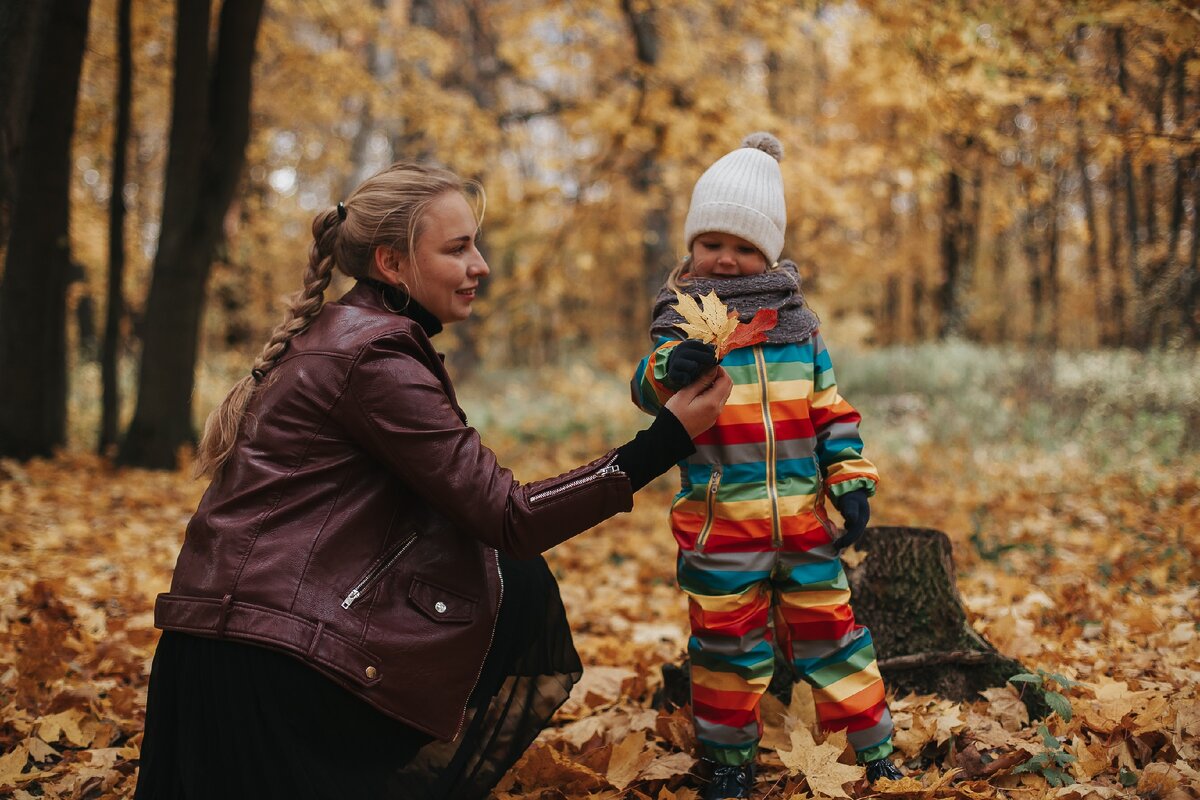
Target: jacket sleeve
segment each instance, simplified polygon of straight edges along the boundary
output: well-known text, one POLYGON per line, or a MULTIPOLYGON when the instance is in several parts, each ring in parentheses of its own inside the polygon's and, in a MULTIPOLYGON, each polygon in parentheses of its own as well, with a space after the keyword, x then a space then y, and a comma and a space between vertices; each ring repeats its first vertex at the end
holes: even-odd
POLYGON ((454 408, 440 380, 421 362, 419 346, 403 335, 392 335, 369 342, 350 372, 342 416, 351 436, 395 475, 457 527, 493 547, 519 558, 532 557, 620 512, 632 509, 632 490, 627 476, 612 466, 616 456, 615 450, 584 466, 554 478, 522 485, 507 468, 500 467, 493 452, 483 445, 476 430, 466 425, 454 408))
POLYGON ((859 430, 861 416, 839 393, 830 357, 819 331, 812 335, 814 366, 813 387, 810 402, 810 416, 816 435, 816 453, 822 470, 825 474, 827 491, 835 498, 855 490, 862 489, 873 495, 879 479, 876 467, 862 455, 863 445, 859 430))
POLYGON ((683 340, 662 338, 657 345, 639 364, 631 381, 631 394, 633 403, 648 414, 656 415, 663 405, 676 392, 665 385, 667 359, 673 350, 683 340))

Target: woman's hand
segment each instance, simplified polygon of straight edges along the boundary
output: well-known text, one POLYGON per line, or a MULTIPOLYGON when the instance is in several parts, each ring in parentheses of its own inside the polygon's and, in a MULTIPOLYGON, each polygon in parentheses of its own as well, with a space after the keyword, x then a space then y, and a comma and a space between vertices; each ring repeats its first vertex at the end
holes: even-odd
POLYGON ((684 427, 690 436, 694 438, 710 428, 723 408, 732 390, 732 380, 723 368, 716 367, 699 376, 694 382, 677 392, 665 403, 665 407, 671 411, 684 427))

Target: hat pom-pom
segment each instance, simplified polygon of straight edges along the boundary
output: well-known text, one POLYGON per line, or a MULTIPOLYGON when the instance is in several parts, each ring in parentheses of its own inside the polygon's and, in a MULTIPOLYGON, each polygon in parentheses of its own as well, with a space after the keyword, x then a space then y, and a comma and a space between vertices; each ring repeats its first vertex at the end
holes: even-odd
POLYGON ((782 145, 776 137, 769 132, 759 132, 751 133, 742 140, 742 147, 757 149, 762 151, 773 157, 777 161, 782 161, 783 149, 782 145))

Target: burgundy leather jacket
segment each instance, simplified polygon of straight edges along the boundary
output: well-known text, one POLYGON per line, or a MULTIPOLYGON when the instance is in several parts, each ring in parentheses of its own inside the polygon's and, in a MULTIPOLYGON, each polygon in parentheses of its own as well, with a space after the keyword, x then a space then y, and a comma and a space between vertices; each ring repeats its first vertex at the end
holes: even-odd
POLYGON ((379 291, 361 283, 335 303, 327 304, 307 332, 297 336, 251 400, 231 457, 208 488, 188 526, 169 592, 158 596, 154 622, 159 628, 252 642, 291 653, 389 715, 441 739, 455 738, 490 645, 504 588, 497 549, 518 557, 531 557, 633 505, 630 481, 614 464, 615 452, 559 477, 522 486, 467 425, 441 358, 422 328, 412 320, 384 309, 379 291))

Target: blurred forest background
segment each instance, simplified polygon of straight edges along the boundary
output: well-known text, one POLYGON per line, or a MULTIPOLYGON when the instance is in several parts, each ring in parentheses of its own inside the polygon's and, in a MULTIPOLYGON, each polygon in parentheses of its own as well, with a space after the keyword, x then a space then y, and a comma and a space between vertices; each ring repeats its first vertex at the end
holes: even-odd
MULTIPOLYGON (((493 269, 469 321, 438 335, 471 421, 521 480, 554 474, 621 442, 646 422, 628 400, 628 378, 646 348, 650 300, 683 250, 682 227, 695 178, 752 130, 771 130, 782 140, 789 221, 785 254, 799 263, 847 398, 863 412, 867 451, 884 475, 872 522, 943 529, 952 540, 959 587, 973 627, 1068 700, 1042 723, 1030 719, 1011 684, 967 703, 916 694, 891 699, 912 798, 1200 797, 1200 5, 1194 0, 816 1, 710 0, 9 0, 0 4, 0 790, 16 797, 129 797, 136 777, 157 592, 166 588, 184 527, 204 487, 186 473, 198 425, 249 365, 301 280, 313 216, 345 197, 358 181, 397 158, 435 161, 483 182, 488 199, 482 246, 493 269)), ((636 510, 550 552, 588 673, 559 722, 504 781, 497 798, 606 796, 689 800, 697 796, 686 716, 649 708, 663 663, 679 660, 688 627, 665 522, 673 475, 640 492, 636 510)), ((824 765, 799 765, 801 731, 814 726, 800 695, 769 713, 763 797, 845 796, 855 772, 826 741, 824 765)))
MULTIPOLYGON (((754 129, 772 130, 782 139, 790 221, 785 252, 801 264, 809 296, 835 347, 873 348, 955 341, 1044 354, 1116 348, 1193 354, 1200 334, 1199 10, 1188 2, 752 2, 320 0, 181 0, 8 2, 0 12, 0 136, 0 240, 6 243, 0 298, 0 454, 45 456, 64 443, 120 449, 125 463, 169 468, 227 382, 246 365, 279 315, 280 298, 298 287, 313 215, 344 197, 357 181, 394 159, 434 160, 482 181, 489 193, 483 243, 494 271, 474 320, 445 337, 463 381, 479 363, 535 368, 579 359, 623 376, 643 349, 650 298, 682 251, 681 229, 692 185, 704 167, 754 129)), ((1170 362, 1194 372, 1194 355, 1170 362)))

